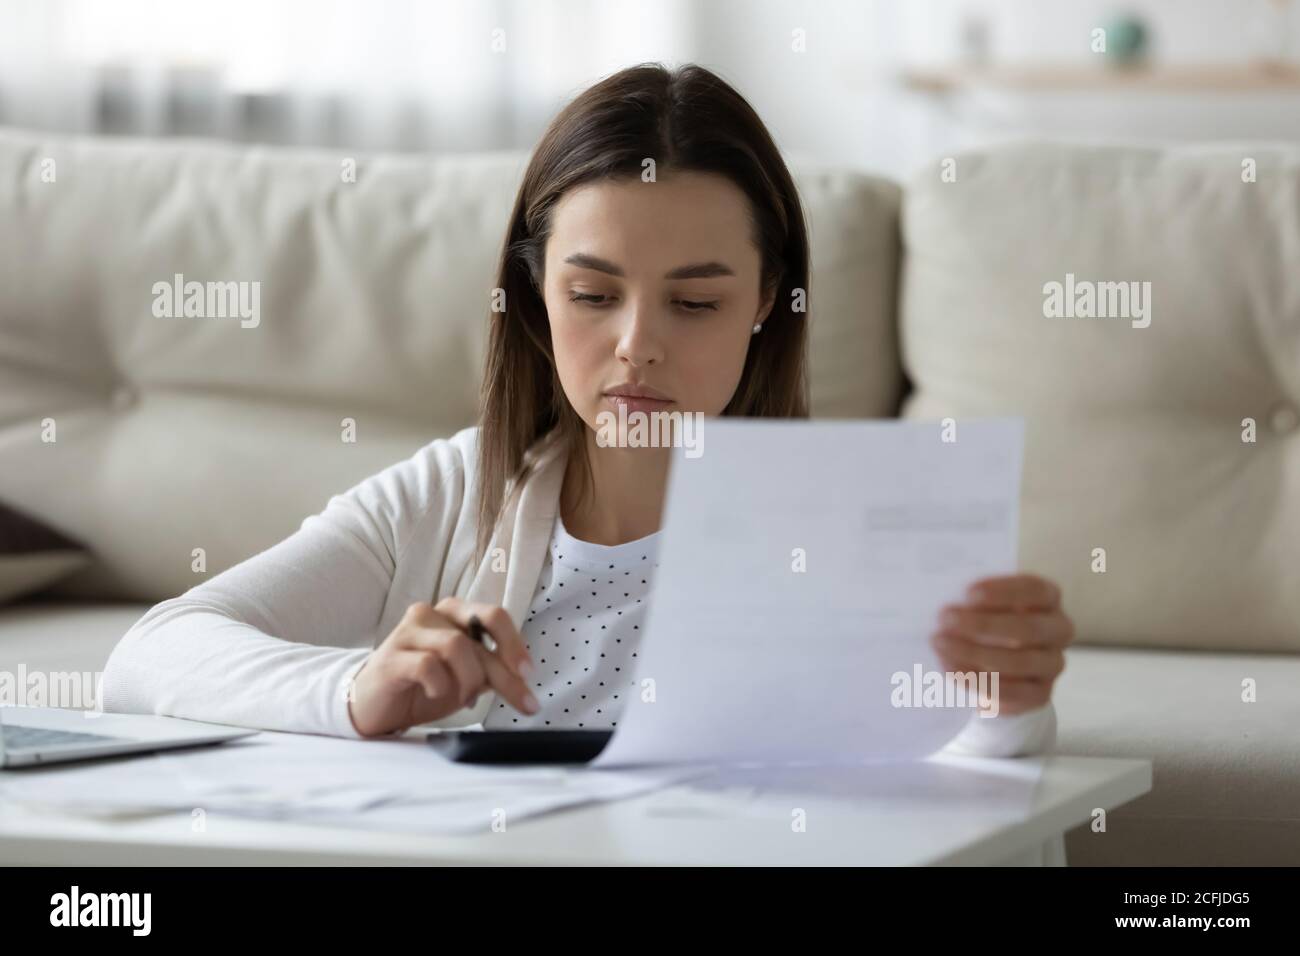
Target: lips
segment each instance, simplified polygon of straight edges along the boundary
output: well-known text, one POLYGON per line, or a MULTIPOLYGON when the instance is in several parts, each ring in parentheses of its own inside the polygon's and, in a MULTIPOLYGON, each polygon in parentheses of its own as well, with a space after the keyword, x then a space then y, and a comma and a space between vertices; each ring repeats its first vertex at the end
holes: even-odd
POLYGON ((646 385, 620 385, 605 391, 604 396, 605 400, 616 408, 625 407, 628 412, 638 411, 647 412, 661 411, 673 404, 673 400, 666 396, 663 392, 646 385))
POLYGON ((672 400, 662 392, 651 387, 643 385, 620 385, 605 391, 605 395, 612 397, 622 397, 632 399, 642 399, 670 403, 672 400))

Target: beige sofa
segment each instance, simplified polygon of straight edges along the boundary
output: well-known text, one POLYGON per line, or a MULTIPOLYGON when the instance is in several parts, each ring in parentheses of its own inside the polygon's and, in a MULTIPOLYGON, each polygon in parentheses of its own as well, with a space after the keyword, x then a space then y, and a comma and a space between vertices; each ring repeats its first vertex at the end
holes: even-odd
MULTIPOLYGON (((901 186, 846 170, 794 162, 813 238, 813 413, 831 417, 1024 415, 1027 426, 1021 565, 1060 580, 1081 636, 1057 691, 1062 752, 1153 758, 1154 792, 1111 815, 1104 834, 1080 828, 1066 840, 1073 864, 1300 863, 1300 228, 1300 150, 1262 147, 1156 150, 1024 145, 953 157, 901 186), (1049 318, 1044 287, 1050 282, 1150 282, 1148 325, 1134 296, 1128 316, 1049 318), (1255 420, 1254 442, 1242 441, 1243 419, 1255 420)), ((194 143, 79 140, 0 129, 0 502, 33 515, 89 548, 87 566, 0 612, 0 671, 99 671, 113 643, 146 608, 280 540, 335 493, 473 420, 494 260, 525 155, 351 157, 194 143), (218 319, 159 315, 157 283, 170 284, 181 281, 258 283, 257 309, 218 319)))

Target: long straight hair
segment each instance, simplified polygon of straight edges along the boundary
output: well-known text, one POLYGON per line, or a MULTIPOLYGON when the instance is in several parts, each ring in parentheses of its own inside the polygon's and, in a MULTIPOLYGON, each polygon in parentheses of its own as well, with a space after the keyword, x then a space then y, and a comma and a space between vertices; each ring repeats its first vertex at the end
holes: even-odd
POLYGON ((774 304, 760 334, 751 341, 739 383, 722 415, 783 418, 808 417, 806 355, 809 254, 804 213, 791 176, 768 131, 747 100, 714 73, 691 63, 672 71, 654 62, 621 70, 582 92, 554 119, 535 148, 518 191, 500 259, 497 288, 504 290, 505 311, 491 311, 478 435, 478 561, 484 555, 505 502, 524 484, 534 463, 529 455, 540 439, 554 431, 571 456, 580 456, 584 493, 591 483, 585 424, 569 404, 559 381, 543 294, 544 253, 555 205, 568 190, 596 181, 641 178, 644 160, 654 159, 656 179, 677 170, 725 175, 749 200, 753 242, 761 254, 762 293, 776 292, 774 304))

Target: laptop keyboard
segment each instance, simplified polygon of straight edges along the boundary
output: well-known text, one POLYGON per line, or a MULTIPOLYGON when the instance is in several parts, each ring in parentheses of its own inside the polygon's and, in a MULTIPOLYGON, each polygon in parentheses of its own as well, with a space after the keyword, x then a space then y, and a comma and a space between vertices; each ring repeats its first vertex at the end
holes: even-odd
POLYGON ((92 734, 24 726, 5 723, 3 727, 3 737, 6 749, 14 750, 25 749, 37 749, 46 747, 111 741, 128 739, 109 735, 92 734))

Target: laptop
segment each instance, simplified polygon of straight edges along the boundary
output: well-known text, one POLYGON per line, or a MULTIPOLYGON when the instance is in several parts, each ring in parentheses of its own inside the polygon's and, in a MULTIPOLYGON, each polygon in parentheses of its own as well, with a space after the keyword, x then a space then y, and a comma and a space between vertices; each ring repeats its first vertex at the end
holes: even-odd
POLYGON ((141 753, 218 743, 253 735, 256 731, 169 717, 36 707, 0 707, 0 768, 13 768, 135 753, 141 753))

